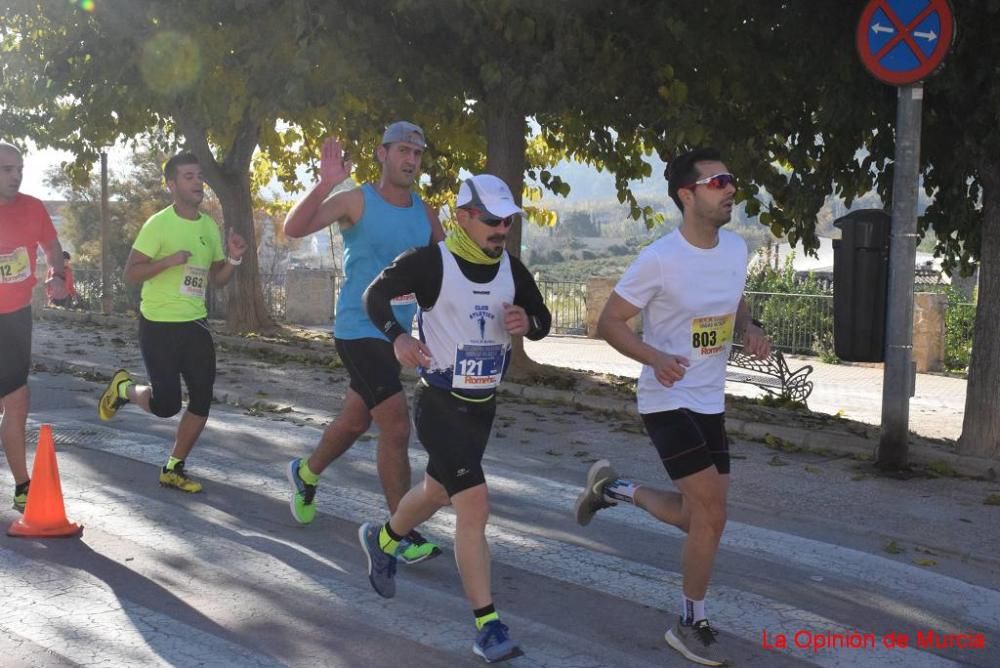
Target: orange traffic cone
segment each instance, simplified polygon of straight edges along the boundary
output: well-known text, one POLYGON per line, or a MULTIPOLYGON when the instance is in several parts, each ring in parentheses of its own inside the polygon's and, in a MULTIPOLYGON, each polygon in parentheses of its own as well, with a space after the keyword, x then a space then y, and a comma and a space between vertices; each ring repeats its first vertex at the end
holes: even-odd
POLYGON ((7 532, 8 536, 23 537, 69 537, 78 536, 82 533, 83 527, 68 521, 66 517, 57 464, 51 425, 41 425, 35 456, 28 498, 23 517, 11 524, 7 532))

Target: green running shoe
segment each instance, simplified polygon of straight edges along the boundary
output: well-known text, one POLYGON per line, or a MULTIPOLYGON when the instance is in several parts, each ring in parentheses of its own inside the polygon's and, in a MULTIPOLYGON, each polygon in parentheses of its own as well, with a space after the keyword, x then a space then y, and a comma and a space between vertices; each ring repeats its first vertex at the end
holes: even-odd
POLYGON ((286 466, 286 476, 290 485, 289 507, 293 517, 299 524, 308 525, 314 520, 316 513, 316 507, 314 500, 317 486, 306 484, 299 473, 302 458, 295 458, 286 466))
POLYGON ((414 529, 401 542, 396 554, 397 559, 401 562, 408 565, 413 565, 433 558, 438 556, 442 553, 439 547, 428 541, 419 533, 414 529))

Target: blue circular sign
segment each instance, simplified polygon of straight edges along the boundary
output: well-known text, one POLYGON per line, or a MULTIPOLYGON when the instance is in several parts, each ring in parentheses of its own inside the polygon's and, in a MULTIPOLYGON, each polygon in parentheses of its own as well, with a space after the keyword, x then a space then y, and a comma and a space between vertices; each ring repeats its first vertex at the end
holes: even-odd
POLYGON ((856 31, 856 47, 863 64, 877 79, 892 85, 908 85, 926 78, 940 66, 951 47, 954 36, 954 17, 947 0, 871 0, 863 12, 856 31))

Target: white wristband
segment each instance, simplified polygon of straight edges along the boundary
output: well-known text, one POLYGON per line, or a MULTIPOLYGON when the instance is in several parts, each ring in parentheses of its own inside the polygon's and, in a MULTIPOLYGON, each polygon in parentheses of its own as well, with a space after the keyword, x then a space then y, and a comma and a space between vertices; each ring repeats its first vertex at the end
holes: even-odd
POLYGON ((243 261, 243 257, 236 259, 235 259, 231 257, 227 257, 226 259, 227 263, 233 266, 237 266, 241 265, 243 261))

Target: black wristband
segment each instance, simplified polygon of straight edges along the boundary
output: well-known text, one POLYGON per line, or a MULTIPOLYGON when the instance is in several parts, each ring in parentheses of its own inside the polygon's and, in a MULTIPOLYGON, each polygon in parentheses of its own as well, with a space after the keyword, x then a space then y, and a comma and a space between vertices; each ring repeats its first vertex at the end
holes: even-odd
POLYGON ((385 328, 384 332, 390 343, 394 342, 399 336, 406 333, 403 327, 397 322, 393 321, 390 325, 385 328))

